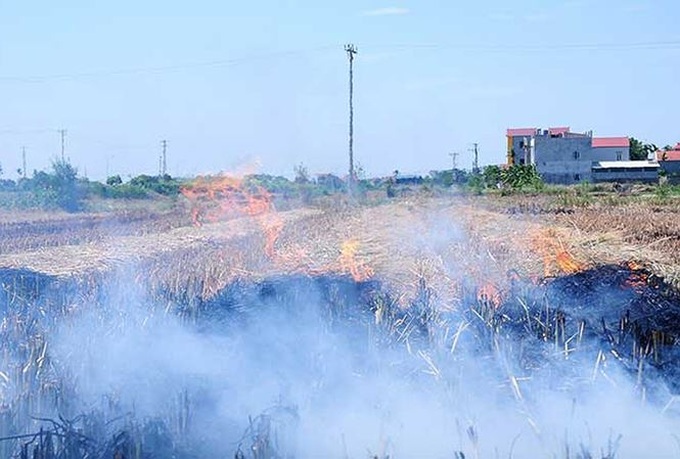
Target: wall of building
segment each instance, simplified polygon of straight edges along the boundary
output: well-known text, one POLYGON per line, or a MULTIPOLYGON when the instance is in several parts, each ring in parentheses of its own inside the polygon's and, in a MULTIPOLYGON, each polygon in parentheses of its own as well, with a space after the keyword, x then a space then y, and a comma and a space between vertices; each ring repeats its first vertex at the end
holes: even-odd
POLYGON ((629 161, 629 147, 599 147, 597 148, 593 148, 593 155, 597 157, 594 161, 629 161))
POLYGON ((592 174, 593 182, 620 182, 618 183, 634 182, 657 183, 659 178, 658 173, 658 168, 652 169, 634 169, 629 169, 624 170, 604 169, 595 169, 592 174))
POLYGON ((676 174, 680 173, 680 161, 660 161, 659 163, 661 168, 665 171, 670 174, 676 174))
POLYGON ((552 137, 543 135, 535 137, 535 162, 537 169, 545 181, 550 183, 571 184, 583 181, 591 181, 591 171, 594 158, 591 145, 592 139, 588 136, 552 137))
POLYGON ((513 137, 509 139, 508 145, 514 154, 512 158, 512 163, 508 162, 508 164, 515 164, 513 165, 523 164, 523 160, 525 155, 525 151, 523 145, 526 139, 527 143, 531 141, 531 137, 513 137))

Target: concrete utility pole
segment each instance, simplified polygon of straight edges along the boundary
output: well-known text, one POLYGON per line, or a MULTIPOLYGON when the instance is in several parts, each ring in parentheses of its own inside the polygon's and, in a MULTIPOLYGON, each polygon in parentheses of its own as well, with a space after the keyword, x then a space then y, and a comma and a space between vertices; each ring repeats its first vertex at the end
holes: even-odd
POLYGON ((457 158, 459 155, 459 153, 455 152, 451 152, 453 153, 449 153, 449 155, 452 159, 452 170, 454 170, 454 172, 457 168, 457 158))
POLYGON ((62 162, 65 161, 65 138, 67 133, 67 129, 61 129, 57 131, 60 133, 61 141, 61 158, 62 162))
POLYGON ((474 147, 472 151, 474 152, 473 172, 474 174, 478 174, 479 173, 478 150, 478 143, 473 143, 474 147))
POLYGON ((160 165, 159 169, 160 173, 159 175, 162 176, 166 175, 167 171, 167 140, 162 140, 161 143, 162 148, 162 152, 160 160, 160 165))
POLYGON ((26 167, 27 169, 26 160, 26 148, 24 147, 22 147, 22 176, 25 180, 27 178, 27 174, 26 167))
POLYGON ((348 194, 352 197, 355 179, 353 147, 353 133, 354 135, 353 122, 354 111, 353 102, 353 64, 355 56, 358 52, 357 48, 352 44, 347 44, 345 48, 349 61, 349 167, 348 190, 348 194))

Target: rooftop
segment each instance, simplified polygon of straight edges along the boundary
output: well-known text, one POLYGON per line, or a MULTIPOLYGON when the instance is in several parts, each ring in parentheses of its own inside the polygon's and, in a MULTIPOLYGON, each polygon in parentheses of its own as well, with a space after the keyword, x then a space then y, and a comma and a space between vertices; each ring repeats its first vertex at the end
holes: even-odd
POLYGON ((680 147, 676 151, 675 147, 673 150, 665 151, 656 151, 656 157, 657 161, 680 161, 680 147))
POLYGON ((528 136, 528 137, 536 135, 537 131, 537 128, 510 128, 512 129, 507 129, 507 134, 505 134, 509 137, 519 137, 528 136))
POLYGON ((570 133, 570 127, 552 127, 548 129, 550 135, 553 136, 564 136, 564 134, 569 133, 570 133))
POLYGON ((592 140, 592 148, 627 148, 631 145, 628 137, 594 137, 592 140))
POLYGON ((670 150, 665 151, 661 150, 656 152, 656 161, 680 161, 680 141, 670 150))

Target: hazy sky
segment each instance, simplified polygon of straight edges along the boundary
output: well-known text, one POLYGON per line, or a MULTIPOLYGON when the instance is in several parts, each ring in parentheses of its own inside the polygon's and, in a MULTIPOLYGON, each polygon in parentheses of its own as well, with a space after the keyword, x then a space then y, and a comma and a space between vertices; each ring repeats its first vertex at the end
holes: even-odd
POLYGON ((482 164, 503 162, 506 127, 565 125, 603 135, 631 135, 663 145, 680 140, 678 119, 680 68, 680 3, 675 0, 504 0, 465 2, 439 0, 401 1, 346 0, 341 2, 301 1, 136 0, 100 1, 92 0, 32 1, 0 0, 0 160, 6 177, 15 178, 23 145, 27 148, 28 170, 45 168, 60 149, 58 129, 67 128, 66 156, 91 178, 102 178, 106 172, 123 174, 157 173, 161 139, 168 139, 168 171, 174 175, 227 171, 258 164, 259 171, 291 175, 295 164, 303 163, 313 172, 346 173, 347 151, 347 61, 342 45, 352 41, 359 49, 355 67, 355 158, 371 176, 397 170, 412 172, 451 167, 450 151, 460 152, 459 166, 470 167, 472 142, 479 142, 482 164))

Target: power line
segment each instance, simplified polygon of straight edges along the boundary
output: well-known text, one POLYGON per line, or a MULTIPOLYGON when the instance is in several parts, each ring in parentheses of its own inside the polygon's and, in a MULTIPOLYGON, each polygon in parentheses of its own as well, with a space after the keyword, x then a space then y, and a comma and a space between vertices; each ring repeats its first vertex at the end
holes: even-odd
MULTIPOLYGON (((409 43, 365 44, 363 48, 374 50, 384 49, 389 50, 451 50, 481 52, 538 52, 567 50, 580 51, 593 51, 668 50, 680 49, 680 40, 658 40, 645 42, 607 43, 600 42, 588 43, 573 43, 538 45, 514 44, 436 43, 409 43)), ((257 61, 264 61, 288 57, 297 57, 324 51, 336 50, 338 45, 326 45, 307 49, 283 51, 208 61, 173 64, 162 66, 122 68, 97 71, 23 76, 13 75, 0 75, 0 82, 29 83, 37 83, 58 80, 69 80, 144 74, 158 74, 199 68, 222 67, 232 66, 257 61)))
POLYGON ((607 43, 602 42, 586 43, 563 43, 531 45, 519 44, 485 44, 463 43, 417 43, 369 44, 363 45, 367 48, 374 49, 391 49, 420 50, 429 49, 436 50, 451 49, 475 51, 479 52, 488 51, 545 51, 568 50, 625 50, 640 49, 644 50, 649 49, 680 49, 680 40, 660 40, 658 41, 641 42, 607 43))
POLYGON ((288 57, 297 57, 328 50, 337 49, 337 45, 329 45, 301 50, 293 50, 260 54, 228 59, 223 59, 199 62, 174 64, 163 66, 114 69, 100 71, 24 76, 0 75, 0 82, 37 83, 55 80, 66 80, 85 79, 102 77, 144 74, 158 74, 199 68, 222 67, 238 65, 258 61, 263 61, 288 57))
POLYGON ((37 134, 50 133, 54 133, 55 129, 51 128, 37 128, 33 129, 0 129, 0 135, 22 135, 37 134))

